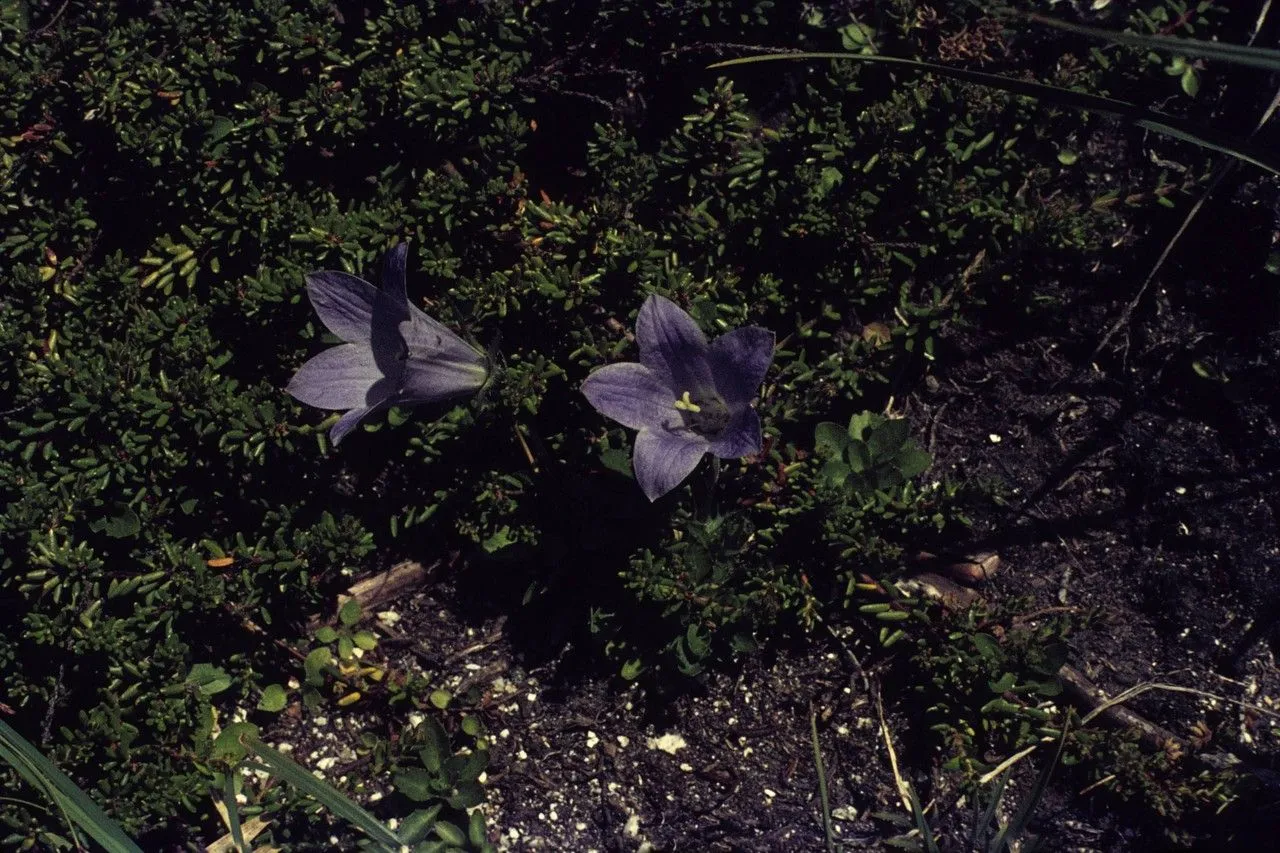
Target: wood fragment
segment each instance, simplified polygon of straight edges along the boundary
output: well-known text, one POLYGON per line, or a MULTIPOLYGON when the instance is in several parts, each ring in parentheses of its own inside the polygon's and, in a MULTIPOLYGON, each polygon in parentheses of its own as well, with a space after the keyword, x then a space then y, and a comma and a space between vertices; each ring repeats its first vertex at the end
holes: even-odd
MULTIPOLYGON (((400 597, 405 593, 421 585, 427 577, 430 570, 417 561, 404 561, 385 571, 359 581, 351 586, 345 594, 339 594, 334 613, 349 600, 355 598, 363 611, 367 612, 383 606, 400 597)), ((333 620, 334 614, 312 616, 308 621, 308 629, 313 630, 333 620)), ((439 566, 439 561, 430 568, 439 566)))

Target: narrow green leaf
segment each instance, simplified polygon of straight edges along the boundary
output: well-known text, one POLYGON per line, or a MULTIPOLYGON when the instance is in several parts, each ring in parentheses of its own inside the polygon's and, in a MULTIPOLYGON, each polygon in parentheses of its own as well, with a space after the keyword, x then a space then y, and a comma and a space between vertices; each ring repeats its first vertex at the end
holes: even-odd
POLYGON ((1280 158, 1265 148, 1133 103, 1050 85, 965 69, 891 56, 819 52, 798 52, 743 57, 711 64, 708 69, 773 61, 843 60, 893 65, 915 71, 932 73, 1080 110, 1116 116, 1148 130, 1210 150, 1217 151, 1280 176, 1280 158))
POLYGON ((0 758, 12 766, 28 783, 44 792, 63 813, 68 822, 81 829, 110 853, 142 853, 141 849, 124 832, 91 798, 49 760, 5 722, 0 719, 0 758))
POLYGON ((1280 71, 1280 51, 1273 49, 1200 40, 1196 39, 1158 35, 1145 35, 1134 33, 1105 30, 1061 21, 1032 13, 1029 18, 1037 23, 1090 38, 1149 50, 1166 51, 1185 56, 1192 56, 1271 71, 1280 71))
POLYGON ((394 833, 367 811, 349 799, 334 787, 314 776, 308 771, 276 750, 265 745, 255 738, 248 738, 245 745, 266 767, 273 775, 318 801, 331 812, 365 832, 374 842, 395 850, 400 849, 400 840, 394 833))

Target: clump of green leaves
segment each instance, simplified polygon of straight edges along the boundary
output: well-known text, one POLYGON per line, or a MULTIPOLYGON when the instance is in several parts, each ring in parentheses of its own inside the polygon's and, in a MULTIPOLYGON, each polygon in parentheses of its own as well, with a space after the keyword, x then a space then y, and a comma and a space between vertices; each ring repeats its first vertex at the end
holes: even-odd
POLYGON ((405 735, 401 745, 407 755, 417 759, 402 759, 393 777, 396 790, 416 806, 404 820, 400 829, 401 837, 407 845, 421 843, 431 835, 452 848, 482 851, 494 849, 487 839, 483 810, 467 811, 486 801, 480 779, 489 761, 489 744, 477 717, 467 716, 462 719, 459 727, 460 735, 467 740, 468 746, 456 747, 447 732, 436 720, 428 718, 405 735))
POLYGON ((824 461, 821 473, 821 481, 830 488, 847 490, 857 496, 868 496, 897 489, 928 468, 932 458, 910 438, 910 424, 904 419, 891 419, 875 412, 866 411, 853 415, 846 428, 831 422, 819 423, 815 431, 816 452, 824 461))
POLYGON ((988 756, 1004 756, 1056 733, 1057 716, 1052 702, 1063 691, 1056 675, 1069 654, 1066 640, 1075 624, 1067 614, 1030 627, 1019 622, 1015 606, 995 613, 977 607, 966 612, 948 628, 919 636, 912 658, 921 679, 913 690, 927 697, 926 715, 932 729, 940 738, 948 758, 943 769, 959 771, 970 781, 990 768, 988 756))

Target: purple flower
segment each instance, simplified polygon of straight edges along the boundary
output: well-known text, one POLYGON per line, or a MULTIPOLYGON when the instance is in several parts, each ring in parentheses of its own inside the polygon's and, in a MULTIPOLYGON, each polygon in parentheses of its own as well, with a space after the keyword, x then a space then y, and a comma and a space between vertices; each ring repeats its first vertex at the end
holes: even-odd
POLYGON ((593 372, 583 383, 582 392, 597 410, 626 427, 639 430, 634 443, 633 465, 638 483, 652 502, 680 484, 693 471, 706 452, 729 460, 760 451, 762 424, 750 405, 772 360, 775 334, 761 327, 745 327, 723 335, 710 344, 691 317, 667 298, 651 294, 639 311, 636 327, 641 362, 608 365, 593 372))
POLYGON ((405 280, 407 246, 402 243, 385 253, 381 290, 355 276, 339 271, 319 271, 306 275, 308 295, 323 324, 346 343, 324 351, 306 362, 285 389, 302 403, 322 409, 346 411, 329 433, 336 446, 368 414, 393 405, 408 406, 439 401, 476 392, 486 384, 491 373, 488 357, 408 301, 405 280))

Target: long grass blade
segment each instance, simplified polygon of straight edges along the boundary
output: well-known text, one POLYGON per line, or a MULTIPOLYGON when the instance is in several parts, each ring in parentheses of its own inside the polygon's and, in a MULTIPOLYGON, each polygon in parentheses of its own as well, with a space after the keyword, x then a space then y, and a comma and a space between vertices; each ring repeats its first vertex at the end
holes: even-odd
POLYGON ((0 720, 0 758, 14 767, 27 782, 45 793, 65 815, 73 827, 78 827, 110 853, 143 853, 128 836, 88 795, 12 727, 0 720))
MULTIPOLYGON (((988 837, 995 815, 1003 796, 1012 771, 1008 770, 1001 773, 992 786, 987 805, 980 816, 976 820, 971 838, 970 848, 975 851, 980 850, 988 837)), ((977 804, 975 799, 975 815, 977 811, 977 804)))
POLYGON ((1067 22, 1032 13, 1028 18, 1036 23, 1089 38, 1144 49, 1169 52, 1178 55, 1214 60, 1271 71, 1280 71, 1280 51, 1246 45, 1227 44, 1190 38, 1111 31, 1067 22))
POLYGON ((828 789, 824 764, 822 757, 816 721, 816 713, 810 703, 810 732, 816 772, 818 779, 818 787, 823 819, 823 824, 827 853, 836 853, 836 842, 833 828, 828 789))
POLYGON ((276 750, 252 738, 243 740, 243 745, 260 760, 271 773, 319 802, 331 812, 365 832, 371 840, 389 850, 399 851, 401 844, 396 834, 374 816, 327 783, 317 778, 304 768, 276 750))
POLYGON ((912 813, 926 853, 941 853, 925 812, 913 786, 908 782, 906 786, 906 790, 912 813))
POLYGON ((836 52, 797 52, 793 53, 748 56, 714 63, 708 68, 719 68, 773 61, 845 60, 890 65, 921 73, 932 73, 1083 111, 1116 116, 1153 132, 1225 154, 1280 176, 1280 158, 1263 148, 1134 103, 1050 85, 961 68, 897 57, 836 52))
POLYGON ((1068 719, 1064 723, 1053 758, 1045 764, 1031 790, 1010 822, 1001 831, 991 849, 991 853, 1001 850, 997 843, 1003 843, 1011 849, 1014 843, 1022 839, 1025 834, 1032 815, 1042 799, 1054 771, 1060 761, 1070 727, 1068 719))

